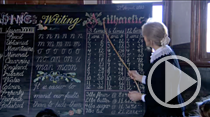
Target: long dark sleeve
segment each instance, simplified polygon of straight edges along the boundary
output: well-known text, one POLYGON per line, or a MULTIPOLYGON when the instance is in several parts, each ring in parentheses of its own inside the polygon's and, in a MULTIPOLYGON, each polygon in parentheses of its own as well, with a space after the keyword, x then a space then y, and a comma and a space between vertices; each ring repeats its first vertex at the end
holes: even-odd
MULTIPOLYGON (((152 75, 151 82, 152 89, 154 93, 158 98, 164 102, 165 100, 165 65, 166 64, 162 63, 161 64, 157 66, 157 67, 154 71, 152 75)), ((154 100, 149 92, 148 85, 148 78, 149 72, 145 75, 147 76, 146 85, 147 83, 146 87, 147 91, 146 92, 145 101, 147 102, 147 106, 151 105, 154 106, 158 106, 159 104, 154 100)))
MULTIPOLYGON (((165 102, 165 62, 159 64, 155 69, 152 74, 151 83, 152 89, 154 93, 157 97, 159 99, 163 102, 165 102)), ((150 71, 148 70, 145 74, 146 78, 147 77, 146 81, 146 85, 145 90, 146 96, 144 97, 146 104, 146 109, 148 110, 152 110, 152 112, 162 114, 166 114, 176 115, 176 114, 180 115, 184 108, 180 109, 171 109, 163 106, 156 102, 149 91, 148 86, 148 76, 150 71)), ((173 99, 167 103, 171 104, 178 104, 183 102, 181 95, 179 95, 173 99)), ((171 60, 167 61, 169 62, 178 68, 179 68, 179 66, 176 60, 171 59, 171 60)), ((154 61, 154 63, 150 65, 152 66, 156 63, 154 61)), ((173 85, 168 85, 171 86, 173 85)))

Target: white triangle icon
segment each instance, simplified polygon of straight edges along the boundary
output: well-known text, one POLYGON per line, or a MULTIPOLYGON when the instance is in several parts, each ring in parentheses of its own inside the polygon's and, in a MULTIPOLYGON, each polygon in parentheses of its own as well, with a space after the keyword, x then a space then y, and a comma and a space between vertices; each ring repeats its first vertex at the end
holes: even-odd
POLYGON ((190 87, 196 83, 197 81, 192 78, 169 62, 166 61, 165 64, 165 103, 169 102, 172 99, 190 87))

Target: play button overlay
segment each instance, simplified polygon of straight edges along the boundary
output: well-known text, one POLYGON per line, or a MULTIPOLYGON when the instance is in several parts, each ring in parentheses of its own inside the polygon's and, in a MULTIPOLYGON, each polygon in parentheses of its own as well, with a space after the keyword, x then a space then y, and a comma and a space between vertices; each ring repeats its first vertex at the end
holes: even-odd
POLYGON ((154 64, 150 71, 148 75, 148 88, 151 95, 154 99, 157 102, 163 106, 170 108, 179 108, 185 106, 186 106, 192 102, 197 96, 200 90, 201 86, 201 77, 198 69, 193 62, 186 58, 181 56, 177 56, 173 55, 174 56, 168 56, 161 59, 154 64), (164 62, 165 64, 165 102, 161 101, 154 93, 152 89, 151 82, 152 74, 159 64, 163 63, 164 62), (197 83, 197 87, 195 92, 190 99, 185 102, 181 104, 168 104, 168 102, 184 91, 186 90, 196 83, 197 83), (169 62, 166 60, 170 60, 171 59, 176 59, 181 60, 187 63, 192 67, 195 72, 197 77, 197 81, 179 69, 169 62))
POLYGON ((166 91, 165 100, 166 98, 165 103, 166 103, 173 99, 174 98, 179 94, 181 93, 196 83, 197 81, 192 78, 173 65, 170 62, 166 61, 165 64, 165 75, 166 73, 165 78, 166 76, 165 82, 166 80, 165 85, 166 86, 165 93, 166 91), (180 87, 178 92, 177 88, 178 86, 180 87))

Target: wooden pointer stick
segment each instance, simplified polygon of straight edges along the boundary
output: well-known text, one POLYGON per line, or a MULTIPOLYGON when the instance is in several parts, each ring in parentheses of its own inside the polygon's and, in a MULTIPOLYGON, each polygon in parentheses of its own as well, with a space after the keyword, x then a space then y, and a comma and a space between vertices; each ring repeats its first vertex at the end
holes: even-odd
MULTIPOLYGON (((105 33, 112 47, 116 53, 120 60, 126 68, 129 72, 130 70, 124 62, 123 60, 117 51, 109 37, 106 30, 105 23, 103 23, 103 28, 104 26, 105 33)), ((133 79, 137 87, 139 92, 141 93, 141 91, 135 79, 133 79)))

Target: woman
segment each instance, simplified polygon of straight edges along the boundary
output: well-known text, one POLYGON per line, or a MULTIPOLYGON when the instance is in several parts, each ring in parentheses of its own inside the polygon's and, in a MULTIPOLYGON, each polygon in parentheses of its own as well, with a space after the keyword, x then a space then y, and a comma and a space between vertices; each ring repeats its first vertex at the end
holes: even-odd
MULTIPOLYGON (((147 80, 146 80, 149 73, 149 70, 145 72, 145 75, 141 75, 136 71, 129 71, 128 74, 131 78, 144 84, 146 84, 145 90, 145 94, 142 94, 136 91, 133 91, 128 93, 128 97, 133 101, 137 101, 141 100, 145 103, 146 107, 146 111, 144 117, 183 117, 184 115, 184 109, 183 107, 177 108, 168 108, 163 106, 156 102, 149 92, 147 84, 147 80)), ((142 28, 142 32, 146 45, 147 46, 152 48, 156 51, 151 55, 150 66, 150 70, 154 64, 159 60, 162 58, 167 57, 165 56, 175 55, 173 51, 168 45, 170 41, 170 39, 168 36, 168 32, 166 27, 164 24, 157 22, 151 22, 144 24, 142 28)), ((161 101, 165 102, 165 66, 164 62, 157 66, 152 75, 151 85, 154 93, 161 101)), ((179 104, 183 103, 182 95, 178 95, 178 96, 169 101, 168 104, 179 104)), ((172 59, 167 61, 169 62, 178 68, 180 68, 179 64, 177 59, 172 59)), ((178 86, 176 90, 178 91, 178 86)), ((180 79, 176 80, 179 81, 180 79)))

